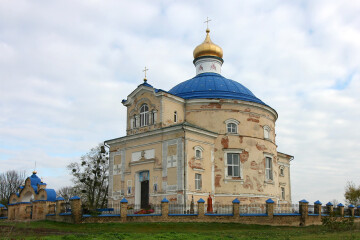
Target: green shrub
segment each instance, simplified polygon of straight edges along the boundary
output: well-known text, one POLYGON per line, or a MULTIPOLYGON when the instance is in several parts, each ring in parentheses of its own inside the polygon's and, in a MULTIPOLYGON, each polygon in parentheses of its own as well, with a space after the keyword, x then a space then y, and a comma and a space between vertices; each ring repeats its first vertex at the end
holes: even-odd
POLYGON ((337 216, 337 214, 333 212, 328 216, 323 217, 322 220, 322 225, 326 227, 329 231, 341 231, 352 230, 354 226, 354 217, 348 217, 346 218, 342 217, 342 218, 337 216))

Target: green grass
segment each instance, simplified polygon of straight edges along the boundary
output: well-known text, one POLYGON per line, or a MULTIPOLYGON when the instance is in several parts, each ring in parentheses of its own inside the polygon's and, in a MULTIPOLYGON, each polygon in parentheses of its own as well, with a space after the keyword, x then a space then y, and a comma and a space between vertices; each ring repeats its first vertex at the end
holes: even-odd
POLYGON ((330 232, 321 226, 297 227, 279 227, 255 225, 249 225, 234 223, 111 223, 81 224, 75 225, 71 224, 46 221, 32 222, 19 222, 19 223, 0 221, 0 239, 66 239, 70 240, 91 239, 307 239, 360 239, 360 231, 356 229, 351 231, 337 232, 330 232))

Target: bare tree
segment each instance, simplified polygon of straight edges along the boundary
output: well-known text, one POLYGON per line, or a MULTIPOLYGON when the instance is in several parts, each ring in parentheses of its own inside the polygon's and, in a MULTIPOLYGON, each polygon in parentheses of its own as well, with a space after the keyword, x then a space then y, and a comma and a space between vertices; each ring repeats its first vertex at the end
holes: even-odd
POLYGON ((89 209, 101 208, 105 207, 107 203, 108 187, 108 159, 108 152, 106 152, 103 146, 100 145, 96 147, 91 149, 88 153, 81 157, 80 163, 76 162, 70 163, 67 167, 71 172, 76 187, 81 190, 84 205, 89 209))
POLYGON ((25 178, 25 171, 20 171, 10 170, 8 171, 0 174, 0 203, 1 203, 7 206, 10 195, 15 192, 18 192, 18 188, 23 184, 24 184, 25 178))
POLYGON ((81 190, 77 187, 66 186, 61 188, 57 191, 57 196, 62 197, 66 200, 64 201, 69 201, 70 198, 74 196, 77 196, 82 197, 82 195, 81 190))

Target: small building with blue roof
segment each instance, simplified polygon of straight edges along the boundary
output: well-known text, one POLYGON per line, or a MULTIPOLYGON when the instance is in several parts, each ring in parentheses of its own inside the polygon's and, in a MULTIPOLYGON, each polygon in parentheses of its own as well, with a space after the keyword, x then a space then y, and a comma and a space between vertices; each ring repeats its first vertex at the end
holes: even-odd
POLYGON ((235 197, 243 203, 262 203, 271 198, 274 202, 291 203, 290 162, 294 156, 279 152, 277 148, 275 126, 278 115, 276 111, 258 97, 241 82, 223 77, 221 70, 223 62, 223 49, 210 40, 210 29, 206 29, 206 40, 194 49, 193 53, 196 75, 188 80, 178 83, 168 91, 157 87, 155 82, 149 83, 145 75, 144 81, 121 102, 127 109, 126 123, 126 135, 105 141, 110 148, 109 193, 109 205, 125 198, 132 204, 137 204, 145 207, 152 203, 156 204, 165 197, 171 202, 181 204, 189 204, 193 196, 196 202, 210 193, 215 203, 230 203, 235 197))
POLYGON ((51 207, 54 207, 56 198, 56 190, 47 188, 47 184, 42 181, 37 175, 37 171, 33 171, 32 175, 27 178, 24 185, 19 187, 18 192, 12 193, 9 198, 8 211, 8 219, 13 220, 32 219, 32 212, 36 210, 38 212, 44 212, 51 207), (40 207, 45 209, 40 209, 37 206, 37 209, 33 209, 33 204, 39 201, 47 202, 40 207), (26 205, 26 207, 23 206, 26 205))

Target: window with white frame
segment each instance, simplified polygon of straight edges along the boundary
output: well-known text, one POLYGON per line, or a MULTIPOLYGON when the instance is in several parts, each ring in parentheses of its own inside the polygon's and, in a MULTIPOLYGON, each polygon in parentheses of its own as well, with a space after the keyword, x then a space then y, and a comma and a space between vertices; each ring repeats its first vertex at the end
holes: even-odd
POLYGON ((203 148, 200 146, 196 146, 194 147, 195 153, 195 159, 202 159, 203 148))
POLYGON ((281 187, 281 197, 283 201, 285 198, 285 188, 283 187, 281 187))
POLYGON ((272 164, 272 158, 267 156, 265 159, 266 163, 265 164, 265 168, 266 180, 271 181, 269 180, 273 180, 272 164))
POLYGON ((227 176, 230 177, 241 177, 240 172, 240 160, 239 153, 227 153, 227 176))
POLYGON ((197 190, 201 190, 202 186, 202 178, 201 174, 197 174, 196 172, 195 177, 195 189, 197 190))
POLYGON ((226 132, 232 134, 236 134, 238 133, 238 129, 239 121, 238 121, 235 119, 229 119, 225 121, 226 127, 226 132))
POLYGON ((265 126, 263 127, 264 131, 264 139, 270 139, 270 130, 271 130, 269 126, 265 126))
POLYGON ((147 126, 149 123, 149 109, 147 105, 148 104, 143 104, 140 109, 140 127, 147 126))
POLYGON ((177 111, 174 111, 174 123, 177 123, 178 120, 177 111))
POLYGON ((155 124, 156 122, 156 114, 155 116, 156 112, 153 110, 151 113, 151 124, 155 124))

